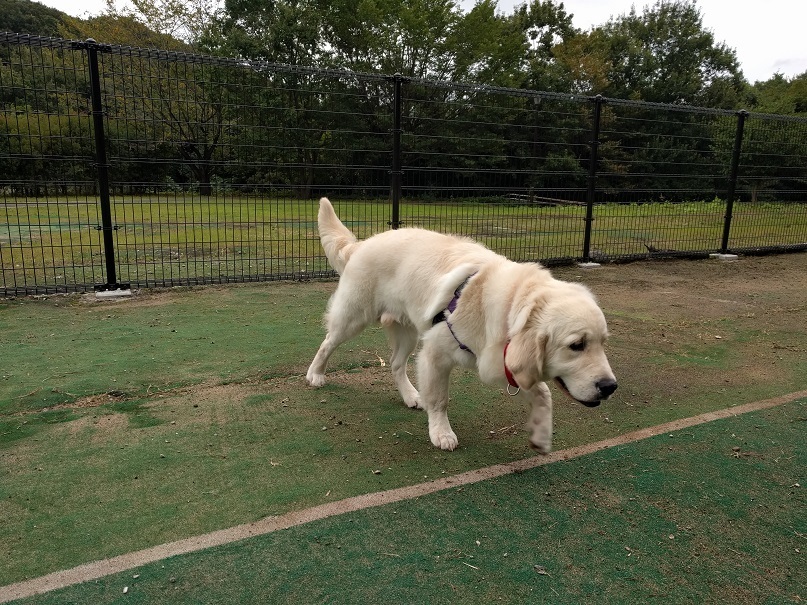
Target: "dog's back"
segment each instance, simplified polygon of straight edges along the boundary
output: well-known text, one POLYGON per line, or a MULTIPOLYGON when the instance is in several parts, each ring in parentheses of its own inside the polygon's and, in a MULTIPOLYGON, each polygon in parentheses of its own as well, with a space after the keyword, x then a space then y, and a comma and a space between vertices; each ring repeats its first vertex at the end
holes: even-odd
POLYGON ((318 217, 319 234, 324 251, 331 265, 340 275, 344 275, 349 260, 362 248, 355 271, 364 280, 373 280, 376 276, 393 280, 407 277, 411 281, 419 282, 428 277, 430 284, 435 275, 443 276, 461 264, 481 264, 499 256, 480 244, 468 238, 440 233, 417 228, 408 228, 381 232, 366 240, 358 241, 354 234, 341 222, 328 198, 322 197, 318 217))

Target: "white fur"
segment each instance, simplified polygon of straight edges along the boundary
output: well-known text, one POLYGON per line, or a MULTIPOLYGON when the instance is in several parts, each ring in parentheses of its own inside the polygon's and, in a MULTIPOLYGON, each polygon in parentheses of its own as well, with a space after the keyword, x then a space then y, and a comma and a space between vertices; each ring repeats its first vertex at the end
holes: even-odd
POLYGON ((520 386, 519 396, 531 404, 531 445, 544 454, 550 452, 552 431, 552 398, 545 381, 558 378, 567 394, 586 405, 596 405, 617 387, 604 351, 607 329, 605 319, 592 294, 582 285, 555 280, 546 269, 535 263, 515 263, 471 240, 420 229, 402 229, 383 232, 361 242, 339 221, 328 199, 321 198, 318 229, 327 258, 342 278, 326 310, 327 334, 307 372, 307 381, 314 386, 324 385, 327 360, 336 348, 374 322, 382 323, 392 348, 391 365, 395 383, 407 407, 423 407, 428 413, 429 437, 435 446, 451 451, 459 444, 446 415, 450 371, 457 365, 475 368, 484 383, 506 385, 505 362, 520 386), (471 275, 449 320, 457 338, 474 353, 461 350, 445 321, 432 326, 432 317, 447 307, 457 287, 471 275), (408 379, 407 362, 419 340, 423 343, 417 358, 419 392, 408 379))

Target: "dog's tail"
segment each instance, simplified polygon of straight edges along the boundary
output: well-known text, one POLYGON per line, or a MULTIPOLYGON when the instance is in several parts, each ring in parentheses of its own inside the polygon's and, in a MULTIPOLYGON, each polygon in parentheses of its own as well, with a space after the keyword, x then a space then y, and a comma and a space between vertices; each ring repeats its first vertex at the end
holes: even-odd
POLYGON ((331 203, 326 197, 320 199, 320 206, 318 216, 318 225, 321 242, 327 258, 335 271, 341 275, 350 257, 359 244, 355 236, 338 218, 331 203))

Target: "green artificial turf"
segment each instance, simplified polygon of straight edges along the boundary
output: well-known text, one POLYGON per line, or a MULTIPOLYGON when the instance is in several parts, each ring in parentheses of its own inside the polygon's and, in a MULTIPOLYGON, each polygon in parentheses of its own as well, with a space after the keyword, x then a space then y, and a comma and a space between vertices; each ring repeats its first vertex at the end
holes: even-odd
POLYGON ((803 400, 772 409, 706 424, 516 474, 399 503, 351 513, 221 547, 177 557, 23 601, 18 604, 107 603, 477 603, 798 603, 807 596, 807 568, 803 565, 806 531, 804 473, 807 463, 804 432, 807 401, 803 400))

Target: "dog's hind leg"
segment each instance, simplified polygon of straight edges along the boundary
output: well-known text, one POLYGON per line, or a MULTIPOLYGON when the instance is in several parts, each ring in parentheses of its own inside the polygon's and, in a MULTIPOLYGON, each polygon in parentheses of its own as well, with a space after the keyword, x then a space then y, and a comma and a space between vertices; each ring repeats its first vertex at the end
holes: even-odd
POLYGON ((323 386, 325 382, 325 369, 329 358, 337 347, 355 336, 362 331, 367 324, 365 319, 357 314, 343 313, 339 311, 346 307, 338 305, 335 299, 327 315, 327 324, 328 330, 325 338, 322 343, 307 372, 306 379, 309 384, 315 387, 323 386))
POLYGON ((428 423, 430 440, 435 446, 445 450, 454 450, 458 444, 458 439, 450 425, 447 414, 449 378, 454 364, 450 357, 446 357, 432 341, 427 337, 417 359, 418 381, 421 405, 426 411, 428 415, 428 423))
POLYGON ((385 314, 380 318, 386 332, 392 350, 391 355, 391 368, 396 386, 406 405, 411 408, 416 408, 420 407, 419 393, 412 384, 407 374, 407 367, 408 359, 417 346, 418 336, 416 329, 412 326, 401 323, 391 316, 385 314))
POLYGON ((325 385, 325 369, 329 358, 335 349, 341 344, 347 340, 347 338, 336 338, 332 332, 328 332, 325 338, 321 344, 316 355, 308 369, 306 376, 307 383, 315 387, 319 387, 325 385))

